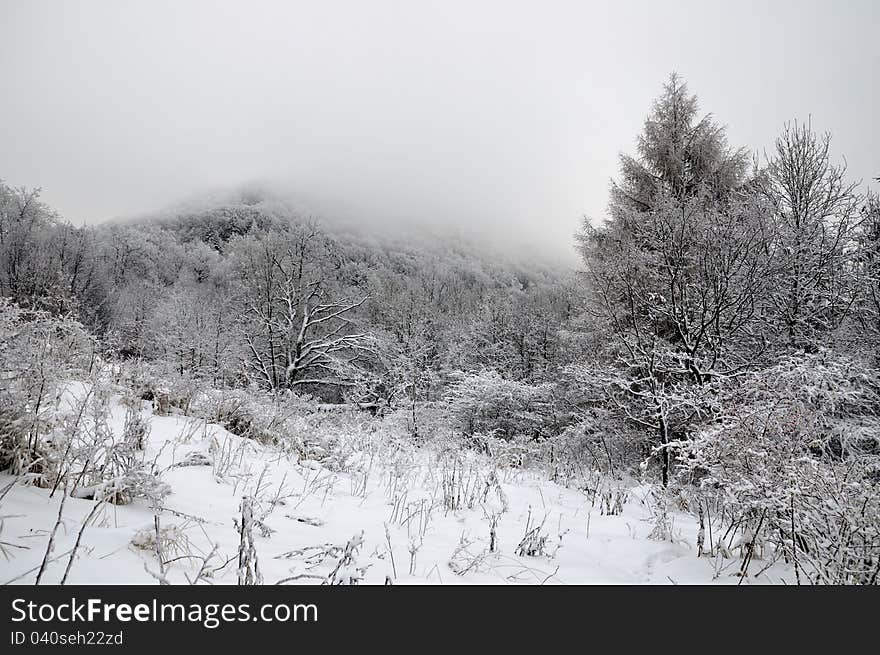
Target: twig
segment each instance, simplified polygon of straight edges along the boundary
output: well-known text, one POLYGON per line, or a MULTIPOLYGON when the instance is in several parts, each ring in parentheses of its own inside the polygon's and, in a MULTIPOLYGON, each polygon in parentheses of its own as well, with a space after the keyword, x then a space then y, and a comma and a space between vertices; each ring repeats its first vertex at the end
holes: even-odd
POLYGON ((67 492, 67 485, 65 482, 64 494, 61 501, 56 522, 50 535, 45 554, 39 569, 35 582, 35 586, 39 585, 42 577, 50 560, 49 558, 54 547, 54 541, 57 530, 62 521, 62 516, 65 503, 68 495, 67 492))
MULTIPOLYGON (((2 584, 4 586, 8 585, 24 577, 40 568, 38 565, 9 580, 2 584)), ((51 563, 71 553, 73 549, 71 549, 57 556, 50 559, 47 563, 51 563)))
POLYGON ((105 498, 94 505, 89 514, 84 521, 79 531, 66 568, 63 576, 59 584, 64 586, 70 571, 82 538, 84 531, 101 506, 106 500, 105 498))

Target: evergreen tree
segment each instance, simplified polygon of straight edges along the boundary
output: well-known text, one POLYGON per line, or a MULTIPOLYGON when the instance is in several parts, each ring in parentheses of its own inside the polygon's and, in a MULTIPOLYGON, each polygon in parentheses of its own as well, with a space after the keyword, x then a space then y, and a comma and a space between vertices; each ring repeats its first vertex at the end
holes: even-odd
POLYGON ((610 217, 616 218, 628 209, 648 210, 656 205, 660 197, 669 196, 681 199, 708 187, 718 194, 725 194, 743 184, 747 167, 747 157, 744 149, 733 150, 728 146, 725 128, 714 121, 711 113, 698 119, 699 109, 697 97, 689 93, 687 84, 674 72, 663 88, 663 92, 655 101, 637 143, 636 156, 624 154, 620 155, 620 178, 611 186, 610 217))

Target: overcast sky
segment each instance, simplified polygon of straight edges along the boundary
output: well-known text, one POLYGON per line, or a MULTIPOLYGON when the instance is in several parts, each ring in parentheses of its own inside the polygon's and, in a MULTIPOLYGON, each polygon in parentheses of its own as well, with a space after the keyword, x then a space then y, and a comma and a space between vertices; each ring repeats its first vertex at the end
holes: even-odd
POLYGON ((515 2, 331 1, 169 2, 0 0, 0 178, 12 185, 43 186, 45 200, 77 224, 148 212, 185 197, 268 179, 327 213, 454 226, 568 258, 581 215, 602 218, 619 151, 631 151, 651 102, 672 69, 682 74, 704 108, 728 126, 731 143, 757 149, 768 148, 786 120, 811 116, 815 128, 833 132, 835 156, 846 156, 854 179, 880 176, 880 3, 875 0, 817 1, 691 1, 515 2))

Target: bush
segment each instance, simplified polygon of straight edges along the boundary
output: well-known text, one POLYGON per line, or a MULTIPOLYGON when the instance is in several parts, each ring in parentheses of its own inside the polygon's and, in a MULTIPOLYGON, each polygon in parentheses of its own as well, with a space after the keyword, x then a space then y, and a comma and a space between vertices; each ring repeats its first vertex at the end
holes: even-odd
POLYGON ((66 317, 57 318, 44 311, 26 310, 0 297, 0 409, 0 469, 7 469, 14 475, 28 476, 38 484, 49 484, 54 473, 51 469, 53 443, 51 437, 57 425, 58 406, 69 379, 89 373, 96 361, 97 347, 79 323, 66 317))
POLYGON ((190 404, 190 413, 220 425, 233 434, 265 444, 288 444, 292 441, 302 440, 306 431, 303 417, 314 410, 314 404, 291 393, 272 394, 256 389, 236 389, 232 390, 213 390, 196 395, 190 404))
POLYGON ((168 415, 176 411, 185 414, 190 413, 192 404, 205 390, 205 384, 196 377, 167 364, 160 362, 131 361, 124 364, 125 370, 122 375, 124 384, 134 390, 140 399, 152 402, 154 411, 158 415, 168 415))
POLYGON ((456 427, 466 435, 482 434, 493 435, 506 439, 519 435, 535 438, 551 434, 557 422, 552 401, 553 386, 549 384, 532 385, 522 382, 503 378, 497 371, 484 369, 478 373, 458 374, 448 394, 449 411, 456 427))
POLYGON ((727 534, 739 534, 750 547, 759 542, 776 544, 776 552, 794 564, 798 580, 824 584, 876 584, 880 570, 880 489, 877 484, 880 458, 866 443, 880 428, 877 413, 880 406, 880 377, 862 360, 823 353, 788 359, 739 383, 729 391, 724 414, 717 424, 706 428, 694 440, 680 446, 678 481, 686 488, 696 484, 694 510, 702 517, 710 510, 727 518, 727 534))

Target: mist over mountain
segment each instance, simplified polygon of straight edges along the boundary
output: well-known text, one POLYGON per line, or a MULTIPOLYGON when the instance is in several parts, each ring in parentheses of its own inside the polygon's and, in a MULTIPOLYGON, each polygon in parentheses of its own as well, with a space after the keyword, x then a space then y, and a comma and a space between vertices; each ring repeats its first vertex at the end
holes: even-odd
POLYGON ((347 212, 341 204, 325 203, 264 183, 249 183, 235 188, 194 195, 156 211, 115 219, 108 223, 143 225, 151 223, 166 225, 176 224, 226 208, 239 208, 296 222, 316 222, 333 234, 380 246, 441 251, 447 247, 510 266, 541 267, 559 271, 575 270, 580 265, 573 238, 564 243, 530 240, 512 230, 495 230, 479 223, 470 226, 451 222, 444 224, 412 219, 366 215, 354 208, 347 212))

